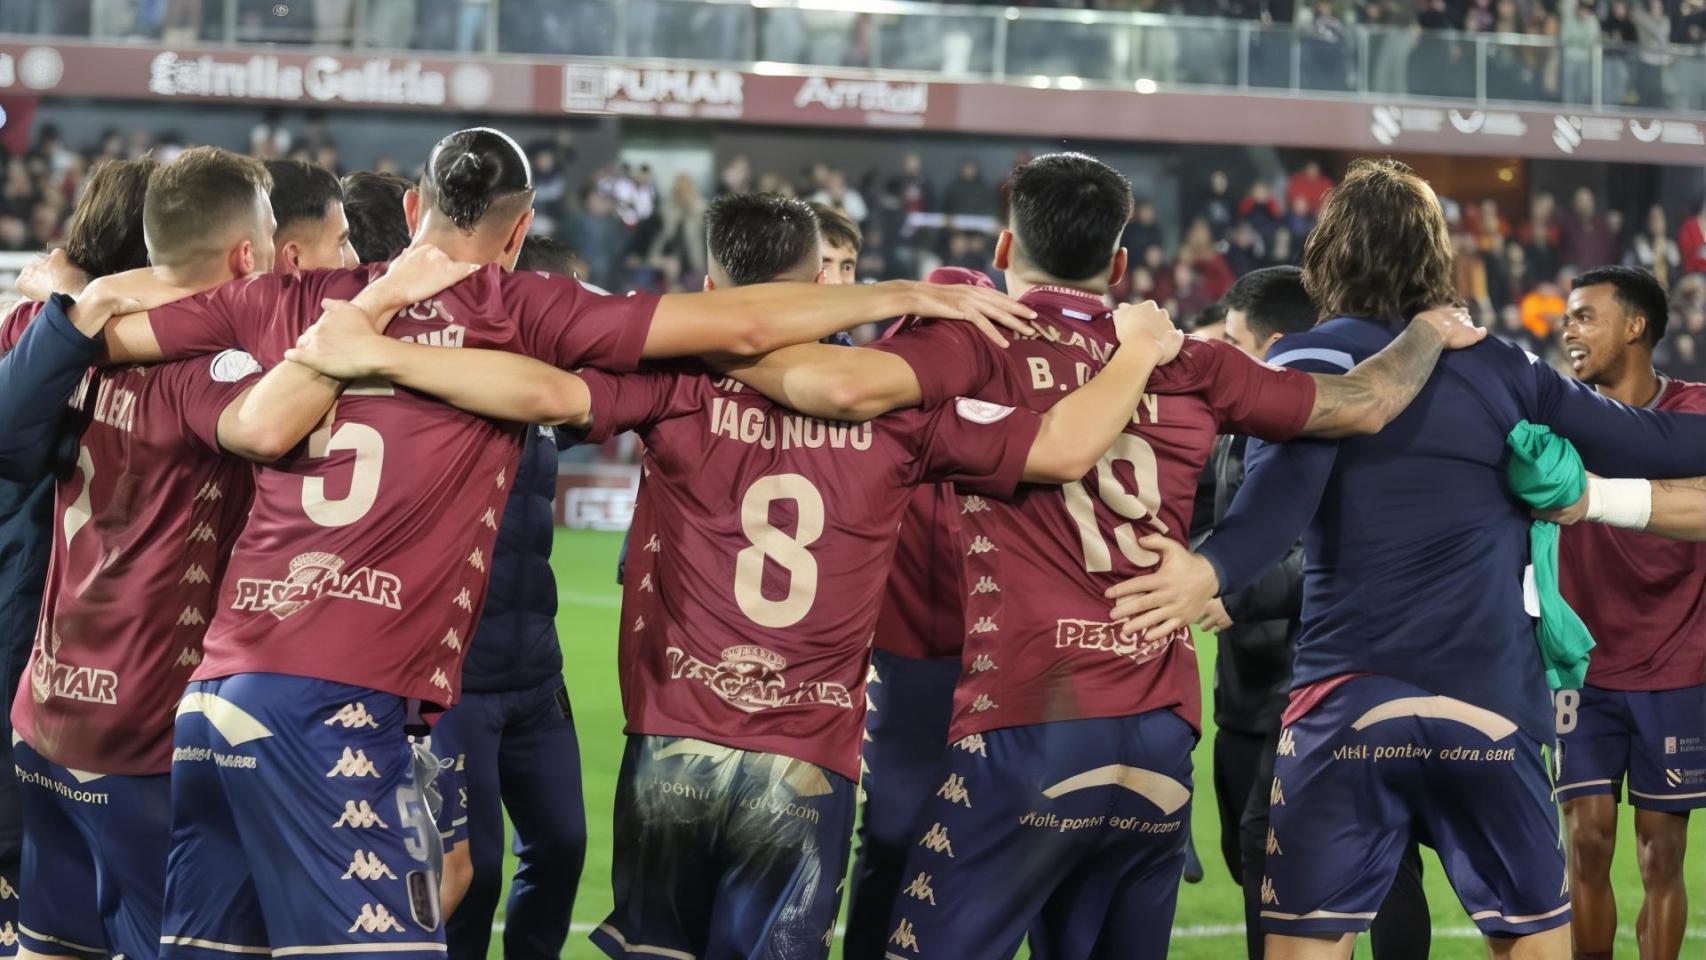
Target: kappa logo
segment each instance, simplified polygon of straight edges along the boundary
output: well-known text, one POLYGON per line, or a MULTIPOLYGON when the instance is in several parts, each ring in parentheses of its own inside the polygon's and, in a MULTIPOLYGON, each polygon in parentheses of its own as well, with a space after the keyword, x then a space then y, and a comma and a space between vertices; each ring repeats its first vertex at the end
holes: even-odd
POLYGON ((1276 831, 1271 825, 1267 832, 1265 853, 1270 856, 1278 856, 1283 855, 1283 851, 1277 841, 1276 831))
POLYGON ((11 899, 19 899, 16 890, 5 877, 0 876, 0 900, 11 899))
POLYGON ((1288 727, 1282 730, 1277 747, 1277 756, 1286 757, 1296 757, 1295 741, 1292 729, 1288 727))
POLYGON ((488 528, 494 530, 498 530, 498 521, 494 508, 488 508, 483 515, 481 522, 488 528))
POLYGON ((383 879, 398 880, 394 873, 379 857, 376 852, 365 852, 358 850, 353 853, 352 860, 342 879, 357 879, 368 881, 383 879))
POLYGON ((867 669, 866 680, 867 684, 881 684, 883 681, 874 661, 867 664, 867 669))
POLYGON ((202 626, 206 624, 205 616, 196 608, 192 606, 185 608, 176 621, 178 626, 202 626))
POLYGON ((1270 877, 1264 875, 1261 885, 1261 901, 1262 905, 1279 905, 1279 900, 1275 891, 1273 883, 1270 877))
POLYGON ((202 654, 194 648, 186 647, 181 652, 176 661, 176 667, 194 667, 200 665, 203 660, 202 654))
POLYGON ((963 776, 955 774, 949 774, 946 780, 935 794, 951 803, 961 804, 969 809, 971 805, 963 776))
POLYGON ((661 553, 661 543, 659 537, 654 533, 648 540, 645 547, 647 552, 657 553, 661 553))
POLYGON ((958 749, 981 756, 987 757, 986 744, 981 734, 972 734, 956 742, 954 746, 958 749))
POLYGON ((442 669, 435 668, 430 679, 431 685, 444 691, 448 694, 453 690, 452 685, 447 676, 442 669))
POLYGON ((976 713, 982 713, 994 709, 998 709, 998 707, 987 694, 978 694, 970 708, 971 712, 976 713))
POLYGON ((345 574, 345 561, 336 555, 323 552, 297 554, 289 563, 286 579, 239 578, 232 609, 270 612, 279 620, 287 619, 322 597, 351 600, 392 609, 400 609, 401 580, 393 574, 369 567, 358 567, 345 574))
POLYGON ((931 887, 932 876, 921 871, 903 892, 904 894, 934 906, 936 902, 932 886, 931 887))
POLYGON ((372 810, 369 801, 345 801, 343 812, 337 821, 332 825, 333 829, 349 827, 359 829, 389 829, 388 824, 372 810))
POLYGON ((643 616, 637 616, 632 629, 635 632, 639 632, 644 630, 646 626, 646 622, 643 616))
POLYGON ((918 942, 915 935, 913 924, 908 920, 903 918, 889 939, 889 943, 911 951, 915 953, 919 952, 918 942))
POLYGON ((975 658, 970 670, 971 673, 982 673, 998 669, 990 656, 986 654, 980 654, 975 658))
POLYGON ((327 726, 339 726, 345 729, 350 729, 361 727, 372 729, 379 729, 376 719, 371 715, 362 701, 343 705, 328 719, 323 724, 327 726))
POLYGON ((222 499, 222 490, 219 484, 215 481, 210 480, 204 483, 193 500, 198 501, 217 501, 222 499))
POLYGON ((991 576, 982 576, 974 586, 971 593, 974 596, 1000 592, 1000 588, 991 576))
POLYGON ((202 542, 211 542, 217 539, 217 534, 210 524, 203 522, 194 527, 189 535, 189 540, 191 543, 202 542))
POLYGON ((325 776, 329 778, 335 777, 356 778, 369 777, 380 778, 381 774, 374 765, 366 756, 363 750, 353 750, 346 746, 340 758, 325 776))
POLYGON ((483 552, 480 548, 475 548, 469 556, 467 561, 469 565, 478 571, 485 572, 486 568, 483 552))
POLYGON ((1271 783, 1270 794, 1270 806, 1276 806, 1285 805, 1285 801, 1280 779, 1276 776, 1271 783))
POLYGON ((200 584, 207 584, 212 580, 206 570, 198 564, 192 564, 186 571, 179 583, 200 584))
POLYGON ((946 854, 950 859, 954 858, 950 840, 947 830, 940 822, 935 822, 918 844, 933 852, 946 854))
POLYGON ((969 633, 974 635, 998 632, 999 628, 992 617, 985 616, 978 619, 974 625, 970 628, 969 633))
POLYGON ((500 469, 496 478, 496 485, 498 489, 503 489, 506 485, 507 470, 500 469))
POLYGON ((990 552, 997 552, 998 549, 989 538, 979 535, 970 544, 967 551, 967 556, 986 554, 990 552))
POLYGON ((982 496, 969 495, 963 498, 962 511, 962 515, 974 514, 983 512, 989 509, 989 504, 982 496))
POLYGON ((450 628, 441 642, 444 646, 448 647, 455 652, 460 652, 462 648, 462 642, 459 633, 454 628, 450 628))
POLYGON ((19 938, 13 923, 7 920, 3 925, 0 925, 0 946, 11 948, 17 946, 19 938))
POLYGON ((462 588, 453 600, 453 604, 467 612, 471 613, 473 609, 473 603, 470 590, 466 588, 462 588))
POLYGON ((383 904, 378 905, 364 904, 361 911, 349 929, 349 933, 361 932, 374 933, 403 932, 404 928, 383 904))
POLYGON ((640 584, 639 589, 643 592, 655 592, 653 577, 650 573, 644 575, 640 584))
POLYGON ((776 652, 752 644, 730 646, 721 651, 719 664, 708 663, 672 645, 665 652, 671 668, 670 679, 696 680, 733 707, 744 712, 752 713, 783 706, 819 704, 849 710, 855 705, 851 692, 845 685, 831 681, 814 681, 790 687, 783 671, 789 662, 776 652))

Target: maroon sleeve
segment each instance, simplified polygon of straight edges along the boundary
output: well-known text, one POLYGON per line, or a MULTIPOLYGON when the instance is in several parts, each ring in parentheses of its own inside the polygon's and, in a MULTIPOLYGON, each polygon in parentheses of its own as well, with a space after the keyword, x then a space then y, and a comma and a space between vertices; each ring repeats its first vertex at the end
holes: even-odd
POLYGON ((970 324, 950 321, 912 319, 894 336, 875 344, 871 348, 895 354, 907 362, 919 381, 922 397, 921 407, 932 410, 962 396, 983 397, 999 380, 1004 359, 998 347, 970 324))
POLYGON ((523 348, 528 355, 566 369, 585 365, 617 372, 634 371, 638 366, 659 296, 636 292, 623 296, 594 293, 574 278, 528 272, 513 274, 503 284, 505 308, 518 325, 523 348))
POLYGON ((36 301, 24 300, 16 303, 0 323, 0 354, 10 352, 16 345, 30 324, 42 311, 44 304, 36 301))
POLYGON ((180 416, 187 436, 199 441, 213 452, 223 452, 218 437, 219 422, 225 409, 261 377, 261 367, 248 353, 235 349, 224 351, 212 357, 199 357, 169 365, 159 380, 166 400, 180 416))
POLYGON ((586 442, 598 444, 625 432, 644 429, 670 417, 707 409, 710 380, 703 376, 661 371, 649 371, 620 375, 589 369, 577 373, 587 383, 591 396, 591 426, 587 433, 586 442))
POLYGON ((1232 345, 1222 341, 1192 340, 1187 343, 1192 362, 1200 366, 1203 385, 1211 406, 1218 414, 1221 433, 1240 433, 1271 441, 1282 442, 1295 438, 1309 421, 1317 392, 1313 378, 1306 372, 1273 367, 1254 360, 1232 345))
POLYGON ((1032 411, 966 398, 960 398, 926 413, 920 455, 920 482, 951 482, 969 492, 1003 498, 1010 498, 1023 478, 1025 464, 1041 425, 1041 416, 1032 411))
POLYGON ((186 359, 237 347, 260 356, 260 347, 254 340, 285 295, 281 274, 266 274, 234 280, 214 289, 150 311, 149 321, 165 360, 186 359))

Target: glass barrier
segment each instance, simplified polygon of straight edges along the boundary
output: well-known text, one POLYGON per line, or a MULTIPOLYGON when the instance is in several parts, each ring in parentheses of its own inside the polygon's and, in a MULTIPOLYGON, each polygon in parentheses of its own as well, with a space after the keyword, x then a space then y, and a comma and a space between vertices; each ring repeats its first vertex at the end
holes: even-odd
POLYGON ((478 53, 677 59, 735 64, 763 62, 844 69, 905 71, 965 79, 1057 86, 1176 86, 1310 92, 1377 97, 1424 97, 1481 103, 1552 104, 1615 109, 1706 110, 1706 52, 1697 47, 1608 44, 1566 45, 1557 36, 1454 32, 1324 21, 1266 25, 1253 21, 1127 13, 874 0, 451 0, 0 0, 0 33, 187 43, 253 43, 478 53))

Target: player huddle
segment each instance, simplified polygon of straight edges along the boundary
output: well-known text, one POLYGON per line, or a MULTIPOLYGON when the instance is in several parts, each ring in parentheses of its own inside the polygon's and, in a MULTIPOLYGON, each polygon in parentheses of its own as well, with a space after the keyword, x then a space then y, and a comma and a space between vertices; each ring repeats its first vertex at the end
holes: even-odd
POLYGON ((550 621, 548 479, 557 445, 637 432, 645 446, 617 646, 628 737, 614 811, 614 910, 592 938, 611 957, 824 957, 830 949, 861 789, 867 795, 848 934, 849 957, 1010 957, 1025 939, 1039 958, 1165 957, 1185 851, 1201 705, 1189 622, 1304 538, 1310 560, 1293 695, 1276 742, 1260 914, 1273 956, 1349 956, 1413 837, 1439 849, 1472 917, 1502 955, 1566 956, 1569 897, 1543 748, 1554 736, 1547 676, 1579 668, 1523 610, 1531 506, 1513 496, 1506 442, 1539 424, 1576 443, 1578 461, 1538 437, 1554 489, 1534 507, 1684 535, 1695 529, 1698 490, 1584 479, 1583 470, 1669 477, 1706 475, 1706 420, 1614 404, 1475 330, 1451 304, 1451 249, 1433 192, 1401 164, 1360 163, 1329 200, 1301 279, 1329 322, 1284 340, 1271 367, 1226 342, 1182 337, 1154 304, 1107 308, 1133 196, 1122 175, 1079 153, 1042 156, 1013 171, 996 259, 1007 295, 979 273, 942 270, 931 282, 841 286, 858 234, 792 199, 734 195, 707 211, 707 293, 611 296, 586 288, 531 240, 533 172, 510 137, 478 127, 442 139, 416 184, 363 176, 341 191, 326 175, 201 147, 160 168, 145 160, 103 166, 80 204, 72 247, 27 278, 42 296, 0 324, 0 467, 8 477, 55 476, 50 576, 30 664, 12 709, 25 829, 16 930, 21 952, 45 956, 484 955, 507 805, 523 856, 504 947, 515 957, 560 951, 584 846, 574 742, 550 621), (1197 558, 1184 547, 1195 485, 1220 433, 1254 436, 1246 485, 1285 510, 1231 512, 1197 558), (886 339, 864 348, 821 342, 844 330, 905 316, 886 339), (534 759, 569 769, 568 788, 528 773, 534 759))

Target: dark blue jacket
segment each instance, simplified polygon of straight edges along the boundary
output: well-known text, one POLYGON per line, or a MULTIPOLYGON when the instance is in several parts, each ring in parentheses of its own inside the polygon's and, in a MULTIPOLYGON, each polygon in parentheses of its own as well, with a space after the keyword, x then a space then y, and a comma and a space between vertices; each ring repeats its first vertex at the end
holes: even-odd
POLYGON ((554 532, 553 507, 555 501, 559 443, 568 446, 568 437, 549 427, 529 427, 521 460, 501 522, 486 603, 463 669, 463 690, 473 693, 490 693, 530 689, 562 675, 562 656, 556 629, 557 585, 550 561, 554 532))

